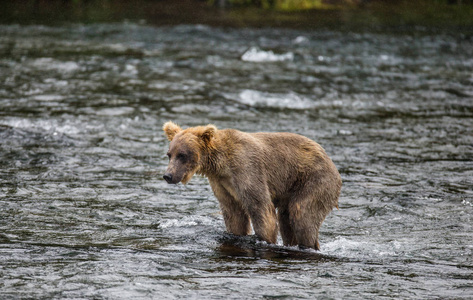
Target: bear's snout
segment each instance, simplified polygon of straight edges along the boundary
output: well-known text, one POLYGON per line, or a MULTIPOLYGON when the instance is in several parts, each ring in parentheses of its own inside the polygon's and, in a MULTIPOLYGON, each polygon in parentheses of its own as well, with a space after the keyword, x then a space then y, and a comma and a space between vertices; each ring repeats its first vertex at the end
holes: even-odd
POLYGON ((173 183, 172 180, 172 174, 170 173, 165 173, 163 176, 163 177, 166 181, 166 182, 170 184, 173 183))

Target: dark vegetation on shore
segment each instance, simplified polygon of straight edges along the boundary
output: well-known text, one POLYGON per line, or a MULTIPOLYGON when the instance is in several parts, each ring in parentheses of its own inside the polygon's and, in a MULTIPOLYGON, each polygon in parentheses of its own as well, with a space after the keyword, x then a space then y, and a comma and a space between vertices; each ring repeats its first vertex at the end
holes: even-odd
POLYGON ((214 26, 239 27, 282 27, 311 29, 326 28, 341 30, 382 30, 387 29, 409 30, 420 27, 426 30, 440 29, 470 31, 473 27, 473 0, 421 0, 417 1, 397 0, 230 0, 132 0, 22 0, 10 1, 0 0, 0 24, 36 24, 53 25, 78 22, 84 23, 107 22, 121 22, 125 21, 140 22, 155 25, 202 24, 214 26))

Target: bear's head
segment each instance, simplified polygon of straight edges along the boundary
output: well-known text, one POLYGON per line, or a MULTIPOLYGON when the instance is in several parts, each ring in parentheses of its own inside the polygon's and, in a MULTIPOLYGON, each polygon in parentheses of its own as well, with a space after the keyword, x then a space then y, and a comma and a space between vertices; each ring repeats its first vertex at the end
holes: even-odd
POLYGON ((206 150, 210 148, 212 143, 212 138, 215 136, 217 129, 214 125, 201 126, 184 129, 181 128, 173 122, 168 122, 163 125, 163 129, 170 143, 169 150, 167 154, 169 158, 169 165, 163 177, 168 183, 176 184, 180 182, 185 184, 191 179, 194 174, 200 170, 202 162, 201 161, 202 157, 206 150))

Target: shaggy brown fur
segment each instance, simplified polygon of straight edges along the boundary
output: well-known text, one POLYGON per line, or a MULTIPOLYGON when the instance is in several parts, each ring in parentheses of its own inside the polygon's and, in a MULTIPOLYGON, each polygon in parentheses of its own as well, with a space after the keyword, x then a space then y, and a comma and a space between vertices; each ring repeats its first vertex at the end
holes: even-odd
POLYGON ((168 183, 188 182, 195 173, 201 174, 207 177, 214 193, 220 203, 227 231, 236 235, 247 235, 251 233, 251 222, 255 233, 259 238, 269 243, 277 243, 278 224, 284 244, 319 249, 318 237, 319 229, 325 218, 334 207, 338 207, 338 203, 342 182, 336 167, 320 145, 305 137, 290 133, 246 133, 231 129, 218 130, 214 125, 192 127, 184 130, 172 122, 166 122, 163 127, 166 137, 171 141, 168 154, 170 161, 164 177, 168 183))

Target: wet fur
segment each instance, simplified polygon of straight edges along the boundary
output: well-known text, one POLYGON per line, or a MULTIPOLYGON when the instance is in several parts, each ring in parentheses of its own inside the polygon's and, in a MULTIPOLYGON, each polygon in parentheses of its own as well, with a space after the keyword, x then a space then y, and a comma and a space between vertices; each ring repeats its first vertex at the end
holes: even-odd
POLYGON ((247 133, 232 129, 219 130, 213 125, 193 127, 184 130, 172 122, 168 122, 162 127, 170 142, 170 163, 166 172, 172 173, 175 180, 187 183, 195 172, 207 177, 214 193, 220 204, 227 231, 236 235, 247 235, 251 233, 251 223, 257 237, 269 243, 276 243, 278 230, 281 234, 284 244, 319 249, 318 236, 320 226, 332 209, 337 207, 342 183, 336 167, 319 144, 305 137, 290 133, 247 133), (181 152, 189 154, 189 160, 183 162, 177 159, 181 152))

